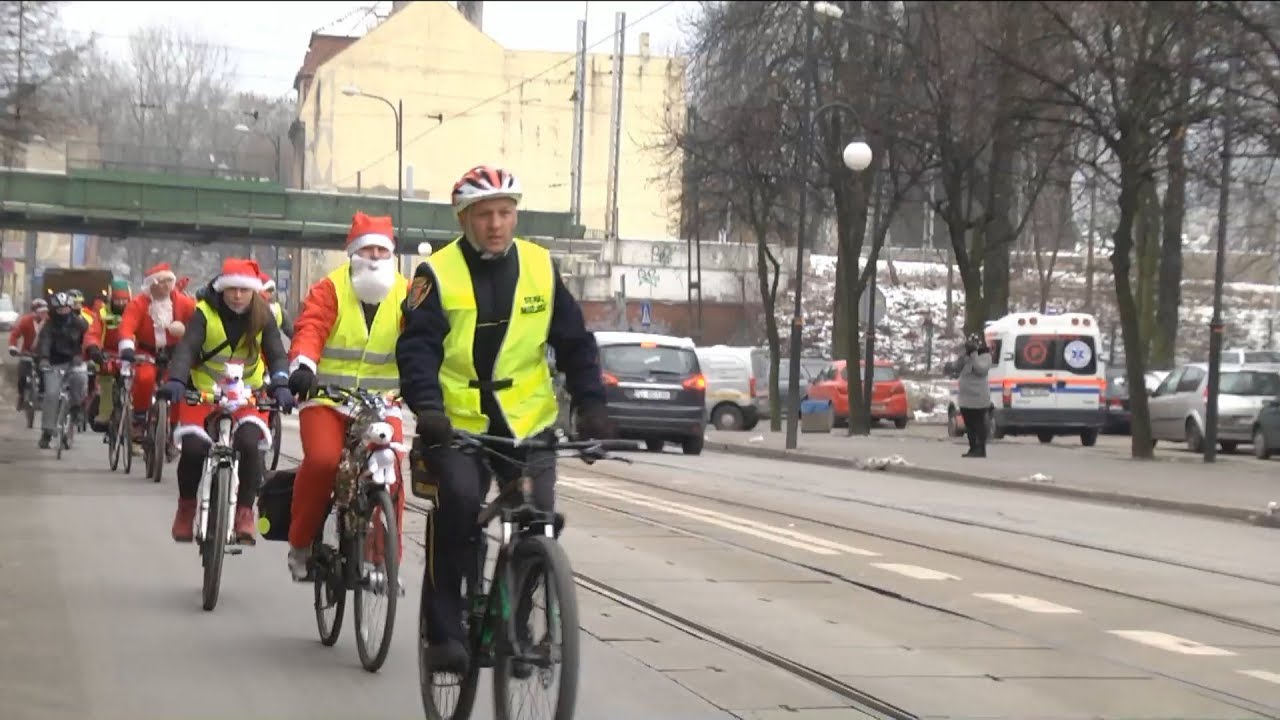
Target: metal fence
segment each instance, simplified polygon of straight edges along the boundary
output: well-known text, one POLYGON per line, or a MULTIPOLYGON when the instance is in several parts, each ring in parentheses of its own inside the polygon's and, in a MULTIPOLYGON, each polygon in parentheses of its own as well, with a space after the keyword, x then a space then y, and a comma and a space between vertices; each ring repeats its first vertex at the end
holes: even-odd
POLYGON ((150 145, 68 142, 66 150, 66 170, 80 169, 125 172, 154 173, 177 176, 256 181, 272 181, 271 173, 264 173, 258 166, 259 162, 243 163, 238 160, 236 152, 229 150, 198 150, 150 145))

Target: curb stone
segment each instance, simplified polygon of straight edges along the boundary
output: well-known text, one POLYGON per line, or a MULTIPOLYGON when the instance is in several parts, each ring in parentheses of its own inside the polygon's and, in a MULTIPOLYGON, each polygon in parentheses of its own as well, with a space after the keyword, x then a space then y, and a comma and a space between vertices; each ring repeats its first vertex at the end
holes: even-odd
POLYGON ((1025 492, 1095 501, 1107 504, 1177 512, 1197 516, 1280 528, 1280 515, 1242 508, 1173 500, 1099 490, 1066 487, 1058 485, 983 477, 954 471, 915 465, 890 463, 870 465, 860 459, 842 458, 805 452, 721 442, 707 442, 703 448, 713 452, 743 455, 830 467, 868 471, 879 471, 922 479, 981 487, 1006 489, 1025 492))

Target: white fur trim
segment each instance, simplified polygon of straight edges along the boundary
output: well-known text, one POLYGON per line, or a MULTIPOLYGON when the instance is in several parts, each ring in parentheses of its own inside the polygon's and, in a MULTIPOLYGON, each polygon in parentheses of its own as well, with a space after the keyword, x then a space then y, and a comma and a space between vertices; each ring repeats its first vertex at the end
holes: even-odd
POLYGON ((145 277, 142 284, 143 289, 147 289, 157 281, 168 280, 176 282, 177 277, 175 273, 171 271, 163 271, 146 277, 145 277))
POLYGON ((270 448, 272 439, 271 431, 266 421, 255 415, 248 415, 236 421, 233 427, 233 434, 241 425, 246 423, 255 425, 261 429, 264 439, 259 444, 259 448, 264 450, 270 448))
POLYGON ((181 450, 182 438, 188 435, 196 436, 204 441, 212 447, 213 441, 204 428, 198 425, 184 424, 176 427, 173 433, 173 441, 181 450))
POLYGON ((376 233, 370 233, 355 238, 348 243, 346 249, 348 255, 353 255, 363 248, 371 246, 379 246, 384 248, 391 252, 395 252, 395 245, 391 238, 385 235, 376 233))
POLYGON ((316 362, 305 356, 300 355, 292 362, 289 368, 289 373, 291 374, 301 367, 306 367, 311 370, 314 375, 317 371, 317 367, 316 362))
POLYGON ((263 288, 262 286, 263 291, 271 290, 275 290, 277 286, 274 280, 269 280, 263 284, 263 288))
POLYGON ((259 278, 241 275, 221 275, 213 281, 213 290, 220 292, 226 289, 234 288, 251 290, 257 292, 261 292, 263 288, 263 284, 259 278))
POLYGON ((116 351, 121 352, 135 349, 135 342, 131 339, 119 339, 116 351))

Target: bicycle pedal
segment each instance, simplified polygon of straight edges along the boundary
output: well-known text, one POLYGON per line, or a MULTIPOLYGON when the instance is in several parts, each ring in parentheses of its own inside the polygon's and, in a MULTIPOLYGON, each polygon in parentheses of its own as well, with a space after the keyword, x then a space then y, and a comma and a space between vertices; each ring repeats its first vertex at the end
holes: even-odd
POLYGON ((224 554, 229 555, 239 555, 243 553, 243 547, 234 545, 229 545, 224 548, 224 554))

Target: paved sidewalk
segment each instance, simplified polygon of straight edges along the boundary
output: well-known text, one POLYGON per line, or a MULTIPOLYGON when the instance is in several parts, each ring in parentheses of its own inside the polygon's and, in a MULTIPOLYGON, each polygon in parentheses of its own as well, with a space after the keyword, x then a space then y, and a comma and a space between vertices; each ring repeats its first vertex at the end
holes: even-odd
POLYGON ((830 434, 800 434, 796 451, 785 450, 785 433, 772 433, 766 428, 747 432, 707 431, 705 450, 832 466, 877 469, 924 478, 1069 496, 1280 526, 1280 513, 1268 516, 1268 503, 1280 501, 1280 461, 1261 461, 1245 454, 1220 455, 1214 466, 1181 449, 1159 447, 1154 461, 1136 461, 1128 458, 1129 437, 1100 439, 1098 446, 1086 448, 1069 438, 1056 438, 1053 444, 1042 445, 1034 438, 1010 438, 989 444, 987 459, 961 458, 968 446, 964 439, 951 439, 940 427, 936 436, 880 428, 869 437, 846 437, 842 428, 830 434))

